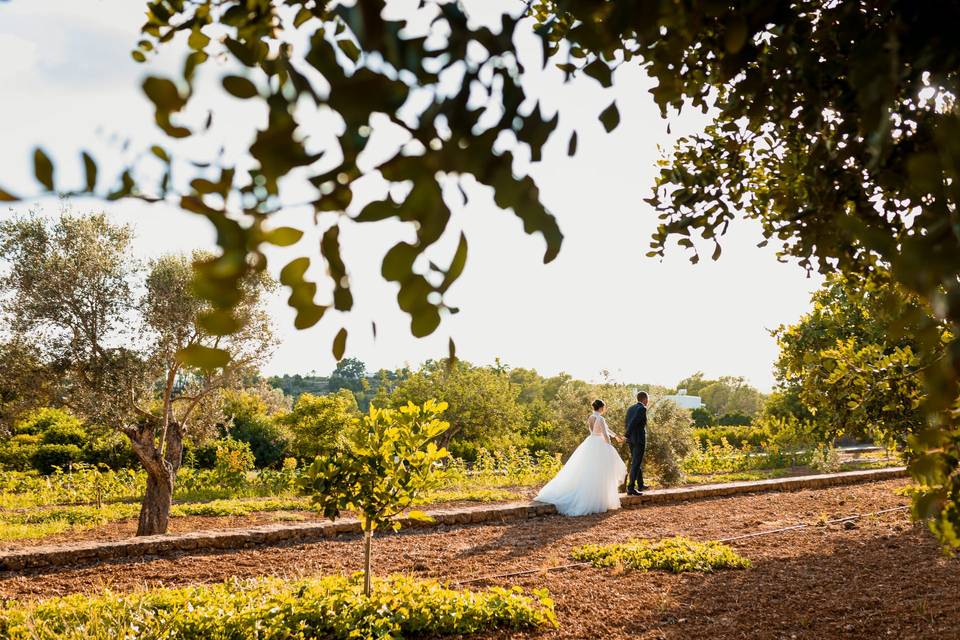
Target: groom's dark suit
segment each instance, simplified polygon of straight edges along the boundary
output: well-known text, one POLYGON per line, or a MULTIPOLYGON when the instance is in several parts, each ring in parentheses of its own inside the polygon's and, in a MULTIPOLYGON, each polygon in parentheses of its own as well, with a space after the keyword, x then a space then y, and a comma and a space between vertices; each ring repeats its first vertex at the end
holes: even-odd
POLYGON ((639 402, 628 409, 625 420, 626 426, 625 437, 631 448, 631 463, 627 491, 630 492, 638 487, 644 487, 642 471, 642 462, 645 451, 647 418, 647 411, 645 406, 639 402))

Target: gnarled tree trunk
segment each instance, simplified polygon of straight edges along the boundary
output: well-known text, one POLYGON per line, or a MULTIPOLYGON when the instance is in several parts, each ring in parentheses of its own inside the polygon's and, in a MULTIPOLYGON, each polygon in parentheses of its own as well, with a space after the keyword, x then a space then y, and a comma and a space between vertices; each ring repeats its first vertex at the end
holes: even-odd
POLYGON ((167 531, 172 502, 173 486, 173 474, 153 474, 148 471, 146 490, 139 515, 137 536, 142 536, 162 534, 167 531))
POLYGON ((148 425, 142 425, 127 432, 131 440, 132 448, 147 472, 147 484, 138 522, 137 536, 156 535, 166 533, 168 526, 176 475, 182 460, 184 430, 181 424, 171 421, 166 431, 165 446, 162 454, 154 435, 154 429, 148 425))

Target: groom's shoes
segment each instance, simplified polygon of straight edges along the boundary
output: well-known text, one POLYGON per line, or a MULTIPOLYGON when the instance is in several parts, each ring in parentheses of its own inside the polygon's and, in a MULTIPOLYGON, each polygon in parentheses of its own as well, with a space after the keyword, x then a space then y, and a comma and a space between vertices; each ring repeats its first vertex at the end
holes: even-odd
POLYGON ((627 489, 626 494, 629 496, 637 496, 641 495, 640 491, 637 490, 632 488, 628 488, 630 489, 627 489))

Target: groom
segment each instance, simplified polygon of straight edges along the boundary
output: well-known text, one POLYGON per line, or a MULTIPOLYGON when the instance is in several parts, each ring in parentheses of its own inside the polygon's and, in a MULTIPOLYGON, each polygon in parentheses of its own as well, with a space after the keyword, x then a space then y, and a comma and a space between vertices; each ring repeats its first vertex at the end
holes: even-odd
POLYGON ((643 482, 642 471, 642 462, 645 451, 646 437, 648 395, 645 391, 640 391, 637 395, 637 403, 628 409, 625 420, 626 426, 625 437, 630 446, 631 452, 631 461, 627 491, 627 495, 640 495, 640 492, 647 489, 643 482))

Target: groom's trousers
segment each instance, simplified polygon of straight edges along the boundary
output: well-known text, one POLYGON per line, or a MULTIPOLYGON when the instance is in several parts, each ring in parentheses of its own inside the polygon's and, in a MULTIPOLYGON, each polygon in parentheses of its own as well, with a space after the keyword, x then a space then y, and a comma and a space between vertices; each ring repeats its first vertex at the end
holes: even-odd
POLYGON ((643 458, 645 453, 645 435, 637 441, 630 442, 631 456, 629 479, 627 486, 628 490, 644 486, 642 467, 643 458))

